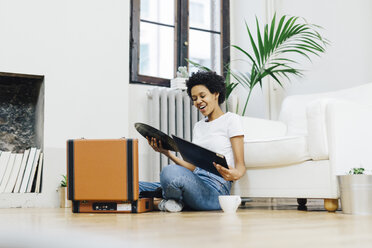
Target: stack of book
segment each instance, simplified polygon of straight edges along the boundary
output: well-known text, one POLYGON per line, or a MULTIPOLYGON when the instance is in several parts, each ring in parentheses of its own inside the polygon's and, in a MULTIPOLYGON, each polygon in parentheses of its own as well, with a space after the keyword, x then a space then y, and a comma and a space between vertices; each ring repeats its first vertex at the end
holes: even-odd
POLYGON ((41 149, 35 148, 31 148, 24 151, 24 153, 14 153, 6 151, 0 151, 0 193, 30 193, 32 192, 37 193, 41 192, 42 179, 43 159, 43 153, 41 149))

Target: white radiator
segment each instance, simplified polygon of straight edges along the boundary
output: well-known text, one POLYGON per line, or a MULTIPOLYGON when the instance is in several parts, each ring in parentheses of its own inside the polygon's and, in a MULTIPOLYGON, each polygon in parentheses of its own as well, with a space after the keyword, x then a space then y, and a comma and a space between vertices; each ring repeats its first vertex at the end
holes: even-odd
MULTIPOLYGON (((173 89, 160 87, 156 87, 148 91, 149 109, 149 113, 150 125, 169 135, 173 134, 184 139, 191 141, 193 128, 195 123, 202 118, 202 116, 197 109, 193 106, 190 98, 185 90, 173 89)), ((152 176, 153 180, 159 180, 159 173, 163 167, 172 162, 166 156, 153 152, 149 153, 152 170, 152 176)))

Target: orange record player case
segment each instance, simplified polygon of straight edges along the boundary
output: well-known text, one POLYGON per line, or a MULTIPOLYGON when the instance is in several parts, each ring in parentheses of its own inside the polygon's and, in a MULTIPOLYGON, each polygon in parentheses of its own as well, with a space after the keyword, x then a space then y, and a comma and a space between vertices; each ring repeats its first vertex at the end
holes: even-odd
POLYGON ((139 198, 138 173, 138 139, 126 139, 121 139, 91 140, 85 139, 67 140, 68 199, 72 201, 73 212, 143 212, 152 210, 152 199, 146 198, 139 198))

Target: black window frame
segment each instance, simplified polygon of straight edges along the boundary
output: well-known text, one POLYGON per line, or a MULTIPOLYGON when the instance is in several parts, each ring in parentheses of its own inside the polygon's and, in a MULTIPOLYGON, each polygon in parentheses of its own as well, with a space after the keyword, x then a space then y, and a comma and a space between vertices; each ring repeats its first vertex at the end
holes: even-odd
MULTIPOLYGON (((139 37, 140 15, 140 0, 131 0, 131 12, 130 35, 130 84, 142 84, 169 87, 170 85, 170 79, 141 75, 139 73, 139 37)), ((176 0, 175 13, 177 13, 175 20, 176 35, 175 38, 176 45, 174 62, 175 60, 174 76, 179 66, 188 66, 188 62, 184 59, 188 58, 188 37, 189 25, 188 21, 189 13, 189 0, 176 0)), ((225 76, 226 72, 224 66, 230 62, 230 0, 221 0, 221 53, 221 71, 225 76)))

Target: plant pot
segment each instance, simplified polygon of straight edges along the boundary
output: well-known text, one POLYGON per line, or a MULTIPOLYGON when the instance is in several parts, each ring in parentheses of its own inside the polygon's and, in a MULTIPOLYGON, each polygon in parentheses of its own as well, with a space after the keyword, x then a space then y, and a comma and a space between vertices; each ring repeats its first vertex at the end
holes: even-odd
POLYGON ((60 208, 71 208, 71 201, 67 199, 67 187, 59 187, 58 190, 60 201, 60 208))
POLYGON ((341 202, 342 212, 346 214, 367 215, 372 215, 372 175, 344 175, 340 176, 337 176, 339 184, 341 196, 341 202))

